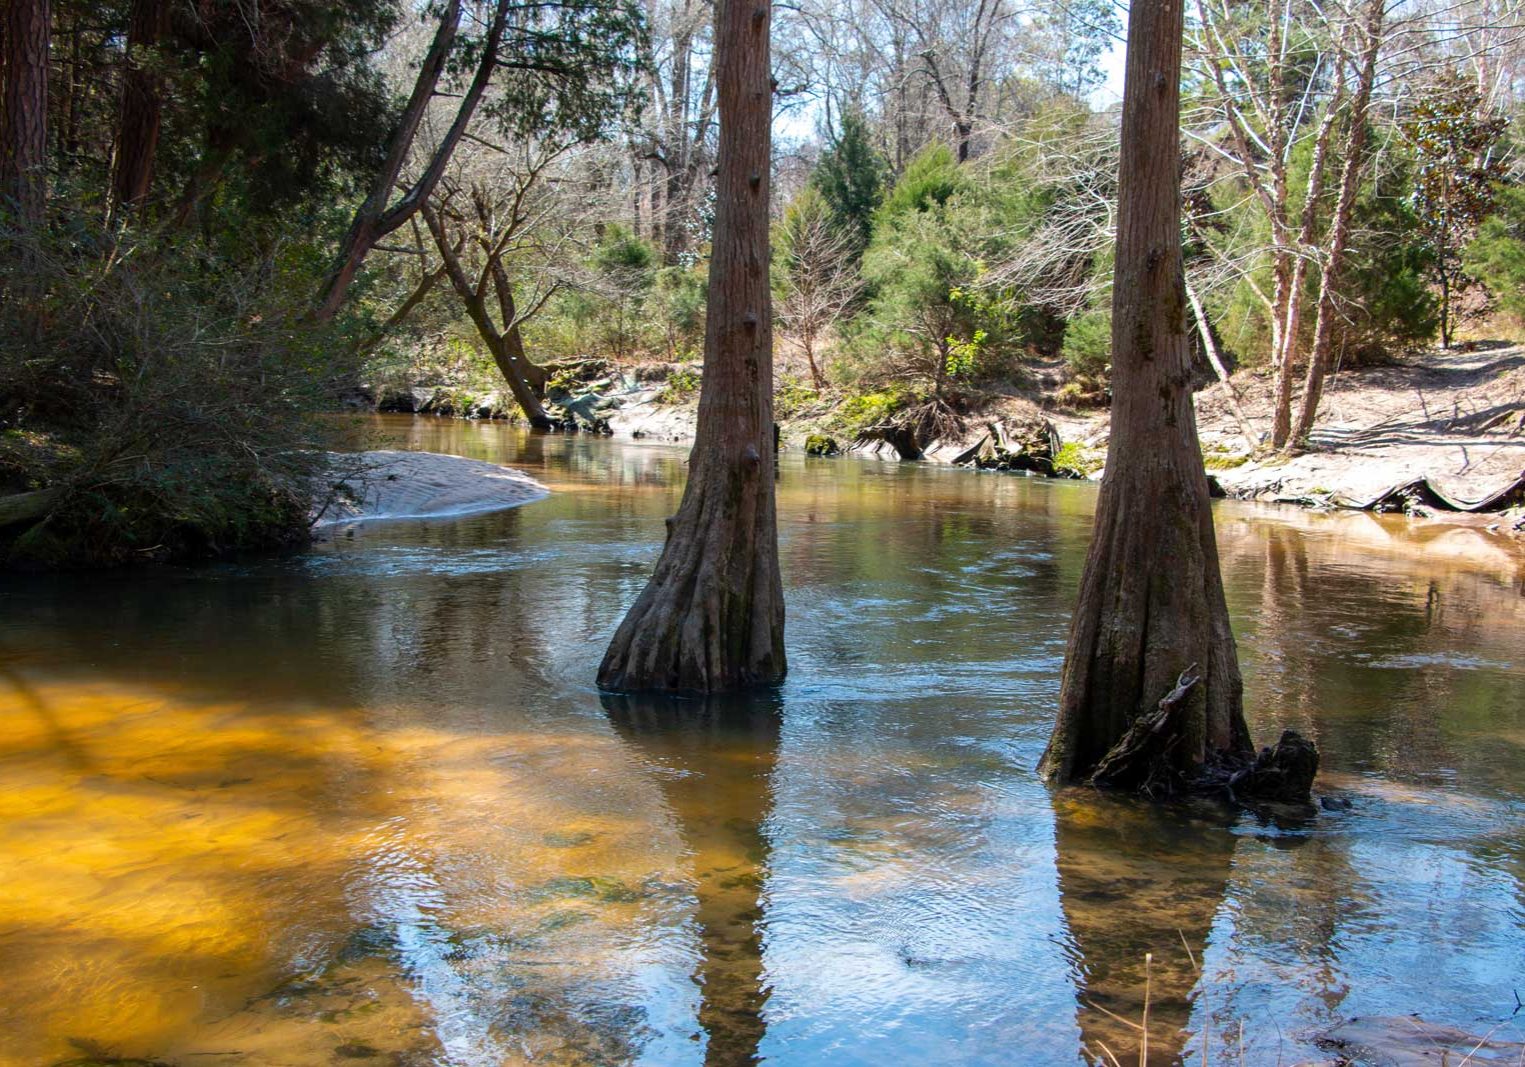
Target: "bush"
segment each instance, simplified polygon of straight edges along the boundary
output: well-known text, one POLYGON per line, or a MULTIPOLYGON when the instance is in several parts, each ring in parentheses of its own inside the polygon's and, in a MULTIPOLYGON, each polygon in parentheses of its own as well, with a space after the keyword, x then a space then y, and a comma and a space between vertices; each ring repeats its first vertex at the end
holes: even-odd
POLYGON ((1466 249, 1463 259, 1467 271, 1484 284, 1503 310, 1519 319, 1525 319, 1525 188, 1507 185, 1498 191, 1494 212, 1481 224, 1477 237, 1466 249))
POLYGON ((849 396, 837 410, 837 419, 848 432, 857 435, 871 427, 892 422, 894 417, 910 406, 917 398, 904 386, 895 386, 883 391, 849 396))
POLYGON ((1062 351, 1072 379, 1060 390, 1058 397, 1064 403, 1083 404, 1104 402, 1108 395, 1108 382, 1111 354, 1111 318, 1109 310, 1092 309, 1081 313, 1070 320, 1065 330, 1062 351))
POLYGON ((691 367, 681 367, 668 374, 664 388, 656 398, 658 403, 667 404, 677 404, 684 403, 698 393, 701 383, 700 373, 691 367))
POLYGON ((10 489, 48 487, 60 492, 46 520, 18 534, 3 550, 11 563, 52 566, 205 555, 291 543, 306 536, 308 506, 325 449, 343 432, 340 424, 321 415, 355 379, 354 345, 305 319, 321 258, 300 245, 275 245, 257 264, 225 262, 200 243, 126 237, 111 253, 80 238, 90 225, 82 218, 68 233, 74 241, 41 247, 0 236, 0 286, 11 305, 24 310, 0 320, 0 427, 7 445, 1 474, 10 489))

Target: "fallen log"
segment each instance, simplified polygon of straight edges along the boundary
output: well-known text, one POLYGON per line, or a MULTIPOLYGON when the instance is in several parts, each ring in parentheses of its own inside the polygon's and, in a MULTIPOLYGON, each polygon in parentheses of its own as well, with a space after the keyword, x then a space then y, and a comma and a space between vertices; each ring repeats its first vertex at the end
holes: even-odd
POLYGON ((1470 501, 1452 497, 1426 477, 1411 479, 1393 486, 1364 502, 1339 495, 1330 498, 1336 506, 1353 510, 1384 512, 1408 511, 1417 506, 1446 511, 1469 513, 1485 513, 1501 511, 1513 506, 1525 504, 1525 470, 1512 482, 1478 500, 1470 501))
POLYGON ((61 488, 49 488, 0 497, 0 527, 36 521, 45 517, 64 492, 61 488))

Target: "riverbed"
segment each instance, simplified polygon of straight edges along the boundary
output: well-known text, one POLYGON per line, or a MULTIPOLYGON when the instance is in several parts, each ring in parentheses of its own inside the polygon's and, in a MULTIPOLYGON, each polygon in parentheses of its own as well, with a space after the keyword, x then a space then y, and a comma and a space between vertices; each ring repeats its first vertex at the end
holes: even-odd
POLYGON ((778 497, 791 674, 778 692, 745 700, 661 702, 601 698, 591 681, 608 637, 649 573, 682 485, 685 447, 527 434, 501 424, 380 416, 377 445, 466 455, 519 468, 551 490, 534 504, 456 519, 336 528, 308 552, 258 561, 70 576, 5 577, 0 594, 0 1064, 104 1063, 121 1056, 174 1064, 1075 1064, 1090 1056, 1136 1063, 1147 987, 1150 1062, 1275 1064, 1322 1058, 1314 1036, 1343 1017, 1407 1013, 1520 1040, 1515 988, 1525 994, 1525 557, 1505 538, 1381 517, 1218 502, 1220 548, 1257 740, 1292 726, 1317 740, 1325 761, 1316 792, 1349 809, 1283 823, 1208 807, 1164 809, 1041 785, 1033 773, 1052 720, 1066 630, 1095 504, 1095 486, 875 460, 783 458, 778 497))

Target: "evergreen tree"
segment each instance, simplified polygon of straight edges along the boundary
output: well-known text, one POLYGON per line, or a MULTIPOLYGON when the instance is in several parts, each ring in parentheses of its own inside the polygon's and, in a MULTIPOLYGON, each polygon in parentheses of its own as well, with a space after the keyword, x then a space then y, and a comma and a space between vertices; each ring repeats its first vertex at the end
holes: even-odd
POLYGON ((872 235, 873 217, 884 197, 888 169, 883 157, 873 144, 867 118, 859 111, 853 110, 844 114, 840 132, 834 144, 822 156, 812 176, 812 182, 825 199, 835 225, 848 235, 854 259, 862 255, 872 235))
POLYGON ((1440 294, 1440 320, 1442 347, 1450 347, 1454 325, 1452 313, 1453 300, 1469 281, 1462 269, 1462 252, 1492 207, 1495 183, 1503 176, 1503 162, 1495 150, 1507 126, 1506 118, 1488 114, 1476 85, 1458 75, 1449 73, 1418 99, 1404 131, 1418 158, 1413 201, 1433 257, 1432 268, 1440 294))

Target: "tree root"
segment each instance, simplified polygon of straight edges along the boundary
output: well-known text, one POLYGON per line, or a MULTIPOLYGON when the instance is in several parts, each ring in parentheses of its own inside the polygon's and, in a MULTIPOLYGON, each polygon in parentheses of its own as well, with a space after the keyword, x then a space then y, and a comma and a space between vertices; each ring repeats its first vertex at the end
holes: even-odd
POLYGON ((1157 801, 1187 795, 1218 795, 1236 804, 1263 802, 1298 805, 1311 805, 1311 788, 1320 760, 1315 745, 1295 732, 1287 729, 1275 746, 1263 748, 1252 758, 1221 757, 1207 764, 1183 770, 1174 754, 1184 738, 1185 715, 1178 714, 1201 679, 1194 663, 1181 673, 1171 691, 1150 711, 1137 717, 1129 728, 1098 763, 1089 778, 1094 786, 1135 791, 1157 801))

